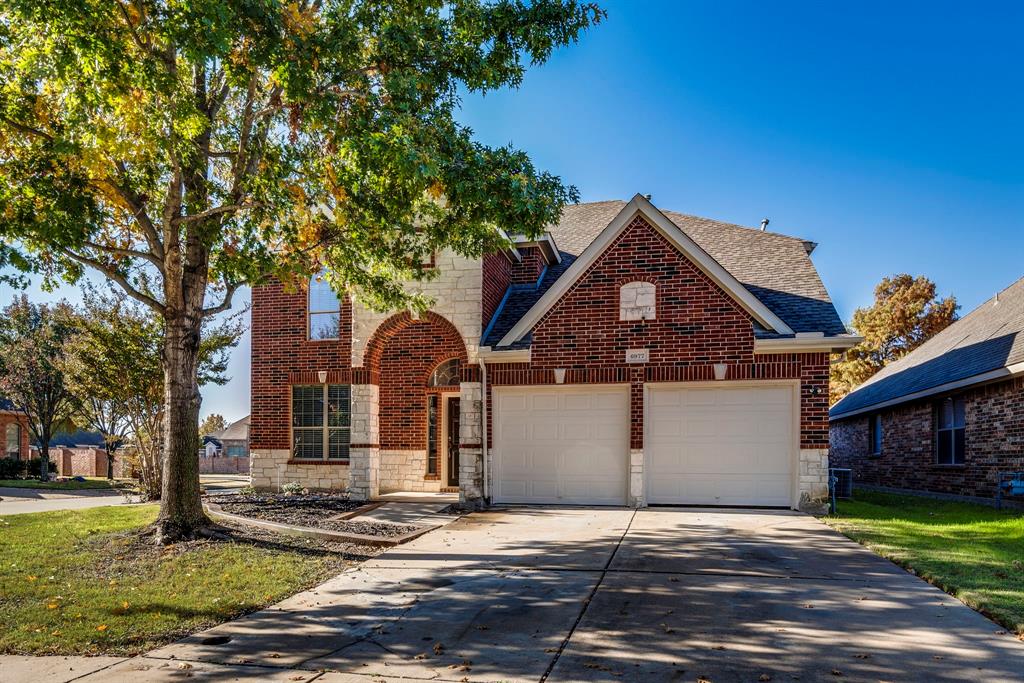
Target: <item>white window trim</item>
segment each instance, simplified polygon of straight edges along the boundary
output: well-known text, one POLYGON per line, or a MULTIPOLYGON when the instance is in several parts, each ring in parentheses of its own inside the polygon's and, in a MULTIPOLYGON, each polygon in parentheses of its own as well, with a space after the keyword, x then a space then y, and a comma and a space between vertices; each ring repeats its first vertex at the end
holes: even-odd
POLYGON ((330 430, 335 429, 348 429, 348 444, 351 449, 351 427, 352 405, 351 385, 341 384, 295 384, 290 387, 290 395, 289 400, 291 441, 290 446, 290 460, 307 463, 348 463, 351 458, 351 452, 347 458, 330 458, 330 430), (318 427, 298 427, 294 425, 294 389, 301 387, 317 387, 321 387, 324 410, 323 415, 323 424, 318 427), (350 423, 348 427, 333 427, 328 424, 329 390, 331 386, 345 386, 349 388, 348 399, 348 414, 350 423), (311 432, 321 430, 322 456, 318 458, 297 455, 296 450, 295 435, 296 431, 311 432))
POLYGON ((312 342, 325 341, 338 341, 340 337, 341 309, 341 297, 331 288, 333 294, 337 303, 337 308, 333 309, 317 310, 313 310, 312 305, 312 289, 315 282, 322 281, 330 287, 323 274, 318 274, 310 278, 307 294, 307 323, 306 328, 307 340, 312 342), (327 315, 334 314, 338 316, 338 334, 333 337, 313 337, 312 319, 314 315, 327 315))

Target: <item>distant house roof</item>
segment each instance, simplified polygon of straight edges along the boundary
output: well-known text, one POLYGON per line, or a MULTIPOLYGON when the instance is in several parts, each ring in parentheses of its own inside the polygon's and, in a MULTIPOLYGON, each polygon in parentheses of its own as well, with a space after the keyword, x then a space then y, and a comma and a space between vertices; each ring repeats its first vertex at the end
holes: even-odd
POLYGON ((13 412, 19 410, 14 402, 9 399, 0 396, 0 411, 13 412))
POLYGON ((954 323, 903 358, 890 364, 834 405, 830 411, 830 419, 837 419, 933 394, 995 380, 1024 371, 1024 277, 954 323))
POLYGON ((91 446, 104 447, 104 439, 102 433, 79 429, 72 432, 60 432, 51 437, 49 444, 50 447, 64 447, 91 446))
MULTIPOLYGON (((823 332, 826 336, 845 335, 847 331, 832 303, 809 256, 815 245, 807 240, 664 210, 664 215, 735 278, 755 297, 795 332, 823 332)), ((614 200, 565 206, 559 223, 548 227, 563 260, 556 266, 549 266, 538 286, 513 286, 483 341, 484 346, 497 347, 500 341, 602 232, 628 203, 620 200, 614 200)), ((529 348, 530 339, 528 335, 517 342, 500 349, 529 348)))
POLYGON ((250 418, 249 415, 230 424, 224 429, 214 433, 210 436, 219 441, 232 440, 246 440, 248 437, 250 418))

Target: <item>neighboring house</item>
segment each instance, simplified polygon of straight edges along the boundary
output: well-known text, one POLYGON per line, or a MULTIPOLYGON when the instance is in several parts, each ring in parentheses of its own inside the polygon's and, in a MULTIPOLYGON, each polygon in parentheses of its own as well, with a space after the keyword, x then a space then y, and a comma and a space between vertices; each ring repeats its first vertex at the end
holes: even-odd
POLYGON ((231 457, 249 457, 249 426, 250 418, 247 416, 230 424, 224 429, 210 435, 221 444, 221 455, 231 457))
POLYGON ((3 438, 3 452, 1 457, 7 457, 27 460, 31 458, 30 439, 29 427, 26 414, 15 406, 10 400, 0 397, 0 438, 3 438))
POLYGON ((977 497, 995 497, 998 472, 1024 471, 1024 279, 1020 279, 903 358, 889 365, 833 406, 830 412, 831 455, 835 465, 852 468, 855 483, 977 497))
POLYGON ((458 491, 463 502, 642 505, 653 504, 708 504, 795 507, 824 499, 827 490, 829 353, 853 345, 809 257, 815 244, 792 237, 660 210, 639 194, 631 200, 567 206, 560 222, 534 241, 513 236, 508 250, 473 261, 446 251, 435 256, 438 277, 415 286, 436 301, 430 313, 376 314, 337 296, 317 277, 307 291, 274 283, 253 289, 251 457, 253 486, 273 489, 293 480, 310 487, 347 489, 355 498, 370 498, 387 491, 458 491))

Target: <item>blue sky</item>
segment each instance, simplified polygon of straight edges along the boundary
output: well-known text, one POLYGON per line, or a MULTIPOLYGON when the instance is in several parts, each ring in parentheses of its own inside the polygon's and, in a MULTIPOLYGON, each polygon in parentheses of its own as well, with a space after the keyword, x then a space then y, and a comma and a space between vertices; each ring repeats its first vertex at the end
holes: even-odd
MULTIPOLYGON (((541 67, 529 72, 520 90, 465 96, 461 118, 485 144, 512 144, 529 152, 536 163, 578 187, 585 202, 650 193, 658 207, 754 226, 767 216, 772 230, 819 242, 813 258, 844 320, 858 307, 870 303, 874 286, 882 276, 902 271, 934 278, 942 294, 955 293, 966 312, 1024 274, 1024 55, 1018 46, 1024 3, 931 3, 708 2, 604 2, 609 19, 541 67)), ((240 417, 248 413, 248 339, 234 354, 229 386, 205 389, 204 411, 240 417)))

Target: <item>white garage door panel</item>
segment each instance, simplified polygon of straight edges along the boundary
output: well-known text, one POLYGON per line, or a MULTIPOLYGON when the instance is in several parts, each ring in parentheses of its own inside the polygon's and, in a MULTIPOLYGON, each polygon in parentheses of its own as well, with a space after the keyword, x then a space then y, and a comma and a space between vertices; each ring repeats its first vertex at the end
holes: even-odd
POLYGON ((793 455, 793 395, 790 386, 762 387, 651 388, 649 392, 648 436, 646 445, 648 492, 649 502, 655 504, 688 504, 789 506, 791 502, 793 455))
POLYGON ((500 388, 495 390, 494 442, 496 502, 514 503, 599 504, 623 505, 626 498, 629 449, 629 397, 627 388, 619 386, 589 386, 585 387, 560 387, 500 388))

